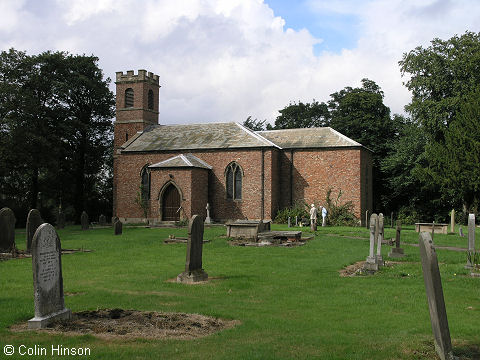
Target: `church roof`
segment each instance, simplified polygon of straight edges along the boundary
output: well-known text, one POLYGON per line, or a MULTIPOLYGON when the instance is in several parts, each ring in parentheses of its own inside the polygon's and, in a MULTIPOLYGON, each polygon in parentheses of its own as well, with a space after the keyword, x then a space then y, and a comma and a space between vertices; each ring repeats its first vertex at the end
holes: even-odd
POLYGON ((258 134, 274 143, 284 149, 313 148, 347 147, 364 147, 361 144, 351 139, 329 127, 324 127, 320 128, 307 128, 291 129, 277 130, 259 131, 258 134))
POLYGON ((168 159, 163 161, 149 166, 149 168, 181 168, 179 167, 197 168, 212 169, 212 166, 211 166, 202 160, 192 154, 181 154, 168 159))
POLYGON ((160 151, 183 150, 212 149, 245 148, 274 147, 279 147, 267 139, 245 127, 237 123, 232 122, 230 123, 213 123, 181 125, 165 125, 153 126, 146 129, 130 143, 124 144, 122 152, 137 152, 160 151))

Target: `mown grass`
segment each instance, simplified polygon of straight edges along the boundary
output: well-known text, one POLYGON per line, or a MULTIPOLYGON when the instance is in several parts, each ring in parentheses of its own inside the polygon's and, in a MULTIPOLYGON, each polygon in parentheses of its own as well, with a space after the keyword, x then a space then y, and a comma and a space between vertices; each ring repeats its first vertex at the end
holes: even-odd
MULTIPOLYGON (((66 306, 74 311, 91 310, 99 308, 118 308, 154 311, 195 313, 242 321, 237 327, 198 340, 102 340, 89 335, 83 336, 52 335, 40 332, 13 333, 8 330, 12 324, 25 322, 33 316, 33 291, 31 259, 0 262, 0 359, 4 344, 49 347, 56 343, 68 347, 89 347, 94 359, 289 359, 433 359, 435 354, 418 248, 410 245, 418 242, 418 234, 410 227, 403 228, 402 235, 406 256, 395 266, 386 268, 372 276, 340 277, 338 271, 345 266, 364 260, 368 254, 368 232, 367 228, 337 227, 318 228, 315 239, 303 246, 292 248, 268 247, 231 247, 223 236, 227 232, 221 227, 206 228, 204 237, 212 241, 204 245, 203 265, 212 280, 208 284, 191 286, 169 282, 184 269, 186 246, 182 244, 164 244, 163 240, 170 234, 186 237, 187 229, 124 227, 123 236, 114 236, 112 229, 97 229, 81 232, 77 226, 58 231, 64 248, 86 248, 94 251, 64 255, 62 259, 66 306)), ((477 358, 480 344, 480 279, 467 276, 465 253, 437 249, 450 328, 456 354, 466 358, 477 358)), ((446 246, 467 247, 467 240, 456 235, 435 235, 434 243, 446 246)), ((17 232, 17 247, 24 249, 24 229, 17 232)), ((385 237, 395 237, 395 229, 385 228, 385 237)), ((383 257, 388 260, 389 246, 382 249, 383 257)), ((274 229, 286 229, 286 226, 275 225, 274 229)), ((18 354, 8 358, 27 358, 18 354)))

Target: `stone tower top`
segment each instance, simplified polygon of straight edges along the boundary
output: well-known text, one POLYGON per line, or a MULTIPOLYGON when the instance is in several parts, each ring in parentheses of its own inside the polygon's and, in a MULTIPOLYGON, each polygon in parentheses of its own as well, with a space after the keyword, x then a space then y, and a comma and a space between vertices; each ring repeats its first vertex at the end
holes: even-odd
POLYGON ((155 85, 159 85, 159 76, 154 74, 151 72, 147 72, 146 70, 140 69, 137 75, 135 75, 133 70, 128 70, 125 75, 122 71, 116 73, 116 84, 121 83, 130 83, 141 82, 145 81, 155 85))

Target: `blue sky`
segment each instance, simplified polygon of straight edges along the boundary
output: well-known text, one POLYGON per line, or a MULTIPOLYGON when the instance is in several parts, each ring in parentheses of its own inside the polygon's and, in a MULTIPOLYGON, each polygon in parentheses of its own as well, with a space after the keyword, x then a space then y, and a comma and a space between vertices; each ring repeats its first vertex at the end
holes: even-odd
POLYGON ((393 113, 401 113, 412 97, 405 87, 398 66, 403 54, 419 46, 428 46, 433 38, 446 39, 466 31, 480 32, 480 0, 305 0, 297 1, 275 0, 31 0, 0 0, 0 49, 5 50, 13 47, 33 55, 47 50, 96 55, 105 74, 113 79, 116 71, 146 69, 160 76, 160 123, 166 124, 243 121, 249 116, 274 122, 279 110, 295 101, 328 101, 331 94, 348 86, 360 86, 364 77, 376 82, 385 93, 384 101, 393 113))

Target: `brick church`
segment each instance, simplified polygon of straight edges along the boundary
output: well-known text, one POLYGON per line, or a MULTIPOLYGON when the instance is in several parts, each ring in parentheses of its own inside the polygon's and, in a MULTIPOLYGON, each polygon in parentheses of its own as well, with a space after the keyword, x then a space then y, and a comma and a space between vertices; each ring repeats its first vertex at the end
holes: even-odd
POLYGON ((206 204, 210 204, 210 218, 219 222, 237 219, 273 219, 278 210, 294 205, 298 201, 321 204, 325 201, 327 189, 331 188, 333 199, 342 190, 341 202, 353 201, 356 218, 363 219, 366 210, 372 211, 372 156, 368 149, 331 128, 306 128, 255 132, 235 122, 197 124, 179 125, 159 125, 159 76, 143 70, 138 70, 138 75, 131 71, 116 73, 116 120, 114 124, 114 185, 113 214, 125 222, 139 222, 146 217, 152 222, 187 220, 196 213, 206 217, 206 204))

